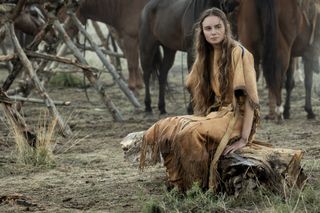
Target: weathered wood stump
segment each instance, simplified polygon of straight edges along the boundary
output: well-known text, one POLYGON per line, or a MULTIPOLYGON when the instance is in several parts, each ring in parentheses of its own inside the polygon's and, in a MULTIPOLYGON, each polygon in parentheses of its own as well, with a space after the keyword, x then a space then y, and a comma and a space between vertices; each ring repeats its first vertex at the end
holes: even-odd
POLYGON ((301 150, 297 150, 272 147, 265 143, 258 143, 253 142, 253 143, 243 148, 236 153, 221 157, 218 168, 218 172, 220 177, 219 186, 219 190, 231 194, 239 194, 243 190, 249 188, 254 189, 262 186, 276 193, 283 194, 290 188, 295 187, 301 188, 306 180, 306 176, 304 174, 300 165, 301 160, 303 156, 303 152, 301 150))
MULTIPOLYGON (((218 191, 226 193, 230 195, 237 195, 245 190, 254 190, 259 187, 262 186, 276 193, 285 194, 287 190, 293 187, 302 188, 306 179, 300 164, 303 154, 302 150, 297 150, 272 147, 270 144, 262 142, 255 141, 235 153, 220 157, 218 168, 218 191)), ((138 163, 140 159, 140 149, 144 131, 128 134, 121 142, 122 147, 126 160, 133 163, 138 163)), ((147 157, 147 164, 151 162, 151 152, 147 157)))

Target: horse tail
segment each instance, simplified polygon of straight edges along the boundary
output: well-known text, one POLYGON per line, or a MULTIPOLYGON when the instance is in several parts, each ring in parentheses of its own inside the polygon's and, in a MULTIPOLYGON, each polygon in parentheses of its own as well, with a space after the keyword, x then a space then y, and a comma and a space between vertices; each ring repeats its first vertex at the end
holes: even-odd
POLYGON ((277 71, 277 26, 275 8, 275 0, 256 0, 257 14, 258 12, 261 24, 263 43, 262 64, 264 77, 269 88, 275 94, 281 86, 282 82, 277 79, 281 79, 281 73, 277 71))
POLYGON ((153 72, 154 72, 153 74, 157 76, 158 80, 159 79, 160 71, 160 67, 162 63, 162 59, 163 59, 160 49, 160 46, 158 46, 155 51, 155 53, 153 59, 153 72))
POLYGON ((154 38, 150 24, 155 19, 154 14, 156 13, 156 9, 159 3, 158 1, 149 1, 145 6, 142 11, 140 16, 139 27, 139 40, 140 60, 143 72, 151 71, 152 79, 159 78, 160 68, 162 61, 162 57, 159 44, 157 43, 156 38, 154 38))

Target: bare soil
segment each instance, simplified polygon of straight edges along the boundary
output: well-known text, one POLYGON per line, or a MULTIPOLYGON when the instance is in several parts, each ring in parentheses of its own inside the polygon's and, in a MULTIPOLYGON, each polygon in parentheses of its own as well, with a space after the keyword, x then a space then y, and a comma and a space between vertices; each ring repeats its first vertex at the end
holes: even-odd
MULTIPOLYGON (((0 132, 0 212, 38 211, 55 212, 141 212, 145 202, 151 199, 160 197, 163 192, 164 185, 165 171, 161 165, 140 172, 137 166, 125 161, 120 142, 128 133, 145 130, 160 118, 157 108, 157 86, 152 87, 154 112, 151 116, 145 114, 143 110, 136 110, 121 91, 117 85, 107 87, 106 91, 120 110, 125 119, 124 123, 114 122, 110 114, 93 88, 88 88, 88 94, 92 103, 88 102, 83 89, 79 88, 67 88, 47 87, 48 94, 55 100, 63 100, 72 102, 71 106, 58 106, 58 110, 71 127, 74 134, 72 138, 65 139, 59 135, 55 136, 55 166, 51 168, 44 168, 22 165, 16 162, 16 148, 10 129, 1 115, 0 132), (14 200, 13 195, 19 198, 14 200)), ((256 138, 271 142, 274 146, 298 149, 303 149, 305 153, 303 163, 306 172, 310 177, 311 181, 319 178, 320 170, 320 101, 318 96, 313 92, 313 106, 318 118, 314 120, 307 120, 303 109, 304 101, 304 92, 303 83, 298 81, 294 90, 292 99, 291 120, 285 120, 280 126, 271 121, 262 120, 256 138)), ((186 114, 185 105, 188 95, 183 92, 181 70, 178 64, 169 74, 169 94, 167 98, 167 116, 186 114)), ((23 114, 29 126, 35 126, 39 119, 39 115, 46 106, 39 104, 26 103, 23 107, 23 114)), ((267 114, 267 94, 262 82, 258 84, 261 101, 262 116, 267 114)), ((105 74, 103 80, 108 83, 112 82, 111 77, 105 74)), ((138 97, 143 106, 143 89, 138 97)), ((34 93, 31 97, 38 97, 34 93)))

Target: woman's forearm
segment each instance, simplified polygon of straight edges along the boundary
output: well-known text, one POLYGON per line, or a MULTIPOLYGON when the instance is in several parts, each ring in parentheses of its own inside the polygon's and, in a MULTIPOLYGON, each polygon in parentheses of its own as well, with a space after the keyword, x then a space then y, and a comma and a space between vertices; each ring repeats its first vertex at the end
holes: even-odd
POLYGON ((241 135, 242 138, 245 139, 246 142, 248 142, 248 139, 251 131, 254 114, 254 111, 249 102, 249 100, 247 96, 245 103, 245 109, 243 123, 241 135))

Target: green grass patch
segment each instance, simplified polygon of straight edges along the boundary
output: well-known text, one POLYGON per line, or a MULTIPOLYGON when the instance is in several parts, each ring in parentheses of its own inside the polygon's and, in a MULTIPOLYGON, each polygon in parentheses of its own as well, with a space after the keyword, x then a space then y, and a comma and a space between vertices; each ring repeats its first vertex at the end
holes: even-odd
POLYGON ((84 83, 83 78, 82 78, 78 75, 70 73, 57 73, 50 79, 49 84, 49 85, 53 86, 62 87, 84 87, 84 83))

